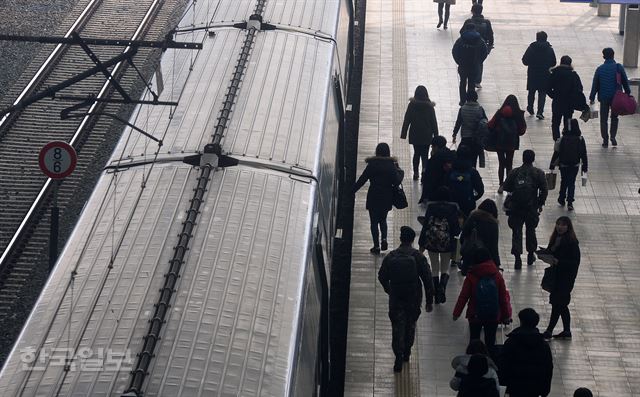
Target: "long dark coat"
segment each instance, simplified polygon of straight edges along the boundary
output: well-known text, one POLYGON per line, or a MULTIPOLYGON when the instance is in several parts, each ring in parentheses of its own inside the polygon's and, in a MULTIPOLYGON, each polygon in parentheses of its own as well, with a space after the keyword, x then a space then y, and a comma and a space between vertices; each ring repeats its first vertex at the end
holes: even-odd
POLYGON ((365 159, 367 165, 362 174, 357 181, 354 188, 354 192, 358 190, 368 181, 370 181, 370 186, 368 190, 366 202, 366 209, 379 212, 392 210, 393 190, 401 181, 398 170, 396 157, 381 157, 375 156, 365 159))
POLYGON ((536 328, 519 327, 512 331, 505 342, 499 364, 500 370, 500 381, 507 386, 507 393, 516 396, 547 396, 550 391, 553 372, 553 361, 550 347, 536 328))
POLYGON ((428 101, 423 101, 412 98, 407 107, 401 132, 401 139, 406 139, 408 131, 409 143, 413 145, 430 145, 433 138, 438 135, 438 126, 434 108, 436 103, 428 101))
POLYGON ((498 267, 501 267, 499 252, 499 227, 498 220, 489 213, 479 209, 472 211, 472 212, 463 225, 461 239, 461 243, 471 235, 473 229, 476 228, 478 237, 490 253, 492 259, 498 267))
POLYGON ((527 90, 541 90, 545 91, 548 89, 548 85, 550 74, 549 69, 555 65, 556 65, 556 57, 553 49, 549 42, 536 41, 536 42, 531 43, 522 58, 523 65, 528 66, 527 75, 527 90))
POLYGON ((553 305, 565 306, 570 303, 571 295, 577 275, 580 262, 580 251, 578 241, 574 242, 563 240, 553 253, 554 257, 558 260, 556 271, 556 278, 553 289, 550 294, 550 303, 553 305))
POLYGON ((549 81, 549 89, 547 95, 553 99, 552 106, 553 112, 564 114, 568 113, 574 110, 584 110, 588 108, 583 91, 583 86, 579 76, 570 65, 563 65, 561 64, 551 69, 551 73, 549 81))

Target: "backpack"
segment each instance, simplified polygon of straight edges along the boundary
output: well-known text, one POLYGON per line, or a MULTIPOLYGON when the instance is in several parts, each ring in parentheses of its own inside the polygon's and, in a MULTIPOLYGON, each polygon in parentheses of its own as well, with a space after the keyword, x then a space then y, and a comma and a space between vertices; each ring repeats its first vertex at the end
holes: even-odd
POLYGON ((571 135, 566 135, 560 138, 559 151, 559 162, 564 165, 576 165, 580 163, 580 142, 582 138, 581 136, 571 135))
POLYGON ((435 252, 447 252, 451 251, 451 240, 450 231, 451 229, 447 217, 431 216, 427 219, 426 226, 426 243, 425 245, 428 251, 435 252))
POLYGON ((418 278, 417 265, 416 260, 412 254, 402 253, 398 251, 394 251, 393 257, 389 266, 391 270, 390 273, 392 276, 390 282, 390 286, 391 292, 395 297, 408 299, 415 296, 417 282, 418 278))
POLYGON ((471 68, 476 67, 478 63, 477 60, 477 46, 475 43, 471 43, 463 42, 461 46, 461 60, 460 65, 464 68, 471 68))
POLYGON ((534 205, 537 198, 537 190, 530 172, 527 172, 521 168, 517 172, 515 179, 514 188, 511 194, 511 202, 512 208, 521 209, 526 209, 534 203, 534 205))
POLYGON ((456 202, 460 207, 464 207, 463 204, 474 200, 474 192, 471 172, 468 170, 462 171, 454 169, 449 173, 449 183, 448 183, 451 194, 452 201, 456 202))
POLYGON ((478 24, 478 20, 475 20, 474 22, 476 26, 476 29, 480 34, 482 38, 485 42, 488 46, 489 45, 488 36, 488 25, 485 19, 483 17, 482 20, 478 24))
POLYGON ((499 311, 498 289, 494 275, 491 275, 480 278, 476 288, 476 318, 482 321, 495 321, 498 319, 499 311))

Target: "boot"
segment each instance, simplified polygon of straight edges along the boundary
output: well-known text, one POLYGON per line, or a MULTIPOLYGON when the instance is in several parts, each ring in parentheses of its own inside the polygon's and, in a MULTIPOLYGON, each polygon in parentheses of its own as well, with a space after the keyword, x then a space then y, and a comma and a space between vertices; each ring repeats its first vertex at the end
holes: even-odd
POLYGON ((514 269, 516 270, 520 270, 522 267, 522 261, 520 255, 513 255, 515 256, 515 260, 514 269))
POLYGON ((393 372, 398 373, 402 371, 403 361, 403 360, 402 356, 397 356, 395 359, 394 365, 393 368, 393 372))
POLYGON ((440 288, 438 293, 439 297, 440 303, 445 303, 446 301, 446 288, 449 278, 449 274, 443 273, 440 277, 440 288))
POLYGON ((435 294, 435 304, 439 304, 443 302, 440 301, 440 292, 439 294, 440 288, 440 279, 437 275, 436 277, 432 277, 433 281, 434 288, 435 294))

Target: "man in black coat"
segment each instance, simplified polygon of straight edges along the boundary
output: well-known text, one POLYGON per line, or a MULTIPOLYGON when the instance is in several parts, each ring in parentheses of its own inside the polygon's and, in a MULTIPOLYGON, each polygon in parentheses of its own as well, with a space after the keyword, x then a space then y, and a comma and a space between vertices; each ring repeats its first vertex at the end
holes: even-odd
POLYGON ((424 287, 426 302, 425 310, 430 313, 433 309, 433 301, 434 289, 431 270, 426 257, 417 250, 412 247, 416 234, 414 230, 407 226, 402 226, 400 230, 400 246, 385 256, 378 274, 378 278, 385 291, 389 296, 389 317, 392 323, 392 348, 395 355, 394 372, 401 372, 403 363, 409 361, 410 356, 415 337, 415 327, 421 312, 420 307, 422 300, 422 291, 420 287, 424 287))
POLYGON ((579 110, 583 111, 589 109, 586 99, 583 92, 583 87, 580 78, 571 65, 572 60, 569 56, 565 55, 561 57, 560 64, 552 69, 550 74, 548 95, 552 100, 552 119, 551 123, 552 133, 554 141, 560 139, 560 124, 562 120, 565 129, 569 128, 569 121, 571 120, 574 110, 579 110))
POLYGON ((475 89, 475 84, 481 67, 488 54, 487 45, 476 28, 475 24, 469 23, 464 31, 456 41, 452 49, 452 55, 458 67, 458 71, 460 78, 459 92, 460 98, 459 106, 464 105, 467 92, 475 89))
POLYGON ((509 397, 546 397, 550 393, 553 370, 553 361, 550 347, 538 330, 539 316, 533 308, 526 308, 519 312, 520 326, 507 335, 508 339, 504 343, 499 362, 501 383, 506 385, 509 397))
MULTIPOLYGON (((474 3, 471 8, 472 16, 471 18, 467 19, 460 30, 460 34, 464 33, 469 25, 471 24, 475 25, 476 29, 484 41, 487 47, 487 53, 489 53, 494 46, 494 34, 490 20, 489 20, 482 15, 483 7, 481 3, 480 4, 474 3)), ((483 72, 483 63, 480 63, 479 72, 476 77, 475 86, 477 88, 481 88, 481 84, 483 72)))
POLYGON ((550 73, 548 70, 556 64, 556 58, 555 53, 551 45, 547 40, 547 34, 541 31, 536 34, 536 41, 530 44, 522 58, 522 63, 528 67, 527 74, 527 80, 528 100, 527 111, 532 115, 535 113, 533 108, 535 97, 535 93, 538 92, 538 103, 536 115, 537 119, 544 119, 543 114, 550 73))

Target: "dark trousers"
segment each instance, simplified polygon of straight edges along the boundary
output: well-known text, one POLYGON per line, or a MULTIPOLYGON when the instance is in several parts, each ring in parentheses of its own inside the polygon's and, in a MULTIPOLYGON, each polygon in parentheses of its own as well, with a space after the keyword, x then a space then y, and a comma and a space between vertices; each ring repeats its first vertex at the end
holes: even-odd
POLYGON ((480 337, 481 332, 484 328, 484 339, 485 345, 489 348, 495 346, 496 339, 496 335, 498 323, 496 322, 475 322, 469 321, 470 335, 470 341, 481 338, 480 337))
POLYGON ((378 247, 380 245, 379 234, 380 232, 382 236, 382 240, 387 240, 387 222, 386 220, 388 212, 384 210, 380 211, 369 210, 370 220, 370 225, 374 246, 378 247))
POLYGON ((573 110, 566 111, 554 109, 552 105, 552 117, 551 124, 552 134, 554 141, 560 138, 560 125, 562 121, 564 129, 568 128, 568 126, 573 114, 573 110))
POLYGON ((611 101, 600 101, 600 124, 601 136, 603 140, 608 142, 609 138, 614 139, 616 138, 618 126, 618 115, 610 111, 611 105, 611 101), (608 128, 608 123, 609 113, 611 113, 611 127, 609 132, 608 128))
POLYGON ((469 160, 471 161, 472 167, 477 168, 477 161, 480 154, 483 149, 481 145, 477 141, 476 139, 472 138, 462 138, 459 146, 467 146, 470 150, 470 156, 469 160))
POLYGON ((475 85, 478 72, 476 68, 469 70, 464 70, 459 67, 458 71, 460 78, 459 91, 460 99, 460 103, 466 102, 466 95, 468 91, 475 91, 475 85))
POLYGON ((482 82, 483 70, 483 64, 482 62, 479 66, 477 73, 476 78, 475 84, 479 84, 482 82))
POLYGON ((537 114, 543 115, 546 98, 546 91, 541 89, 536 90, 529 90, 527 99, 528 101, 527 109, 533 109, 535 98, 535 93, 538 92, 538 99, 537 114))
POLYGON ((570 312, 568 306, 568 305, 552 305, 552 310, 548 327, 547 326, 547 331, 552 332, 557 324, 560 317, 562 318, 563 326, 564 331, 570 332, 571 328, 570 326, 571 320, 570 312))
POLYGON ((413 171, 416 175, 420 173, 420 162, 422 159, 422 169, 426 166, 428 158, 428 151, 429 145, 413 145, 414 153, 412 161, 413 167, 413 171))
POLYGON ((511 253, 518 256, 523 253, 522 247, 523 245, 523 225, 525 226, 526 232, 526 248, 529 253, 537 251, 537 239, 535 230, 539 221, 539 215, 536 208, 534 211, 530 211, 525 213, 513 212, 508 216, 508 224, 512 231, 512 246, 511 253))
POLYGON ((513 164, 514 152, 513 150, 509 151, 502 151, 498 150, 497 153, 499 167, 498 172, 498 176, 500 185, 502 185, 506 177, 512 169, 513 164))
POLYGON ((396 357, 401 357, 411 354, 411 349, 414 343, 415 337, 415 333, 417 318, 415 309, 408 304, 402 304, 399 302, 393 302, 393 298, 390 298, 389 307, 389 315, 392 325, 392 349, 396 357))
POLYGON ((450 13, 450 4, 440 3, 438 3, 438 10, 439 22, 443 22, 443 7, 444 9, 444 25, 447 25, 449 19, 450 13))
POLYGON ((560 167, 560 173, 561 179, 560 184, 559 199, 557 200, 564 202, 566 197, 567 202, 571 203, 574 201, 575 187, 575 183, 577 175, 579 170, 579 166, 574 166, 560 167))

